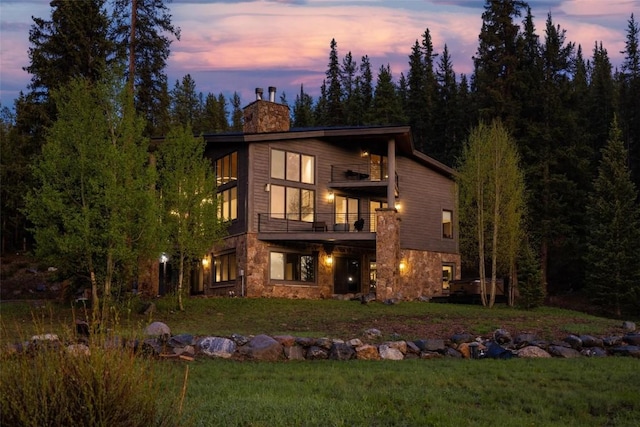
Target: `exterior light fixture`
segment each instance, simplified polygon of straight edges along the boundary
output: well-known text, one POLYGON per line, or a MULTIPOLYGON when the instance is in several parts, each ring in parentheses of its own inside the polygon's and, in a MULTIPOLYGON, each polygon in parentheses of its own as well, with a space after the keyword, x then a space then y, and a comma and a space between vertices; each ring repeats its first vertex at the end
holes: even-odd
POLYGON ((168 262, 169 260, 169 256, 165 253, 164 252, 160 255, 159 260, 159 262, 164 264, 168 262))
POLYGON ((327 255, 326 260, 326 265, 328 266, 332 266, 333 262, 333 258, 332 255, 327 255))
POLYGON ((394 205, 394 208, 399 211, 401 209, 401 205, 399 201, 396 201, 394 205))
POLYGON ((329 201, 333 201, 334 199, 334 194, 333 192, 329 192, 327 198, 329 201))
POLYGON ((365 149, 364 148, 361 152, 361 157, 368 157, 369 155, 369 151, 365 149))
POLYGON ((399 269, 401 273, 405 272, 407 268, 407 264, 405 260, 401 260, 399 264, 399 269))
POLYGON ((210 262, 208 257, 206 257, 202 259, 202 264, 204 268, 207 268, 209 266, 210 262))

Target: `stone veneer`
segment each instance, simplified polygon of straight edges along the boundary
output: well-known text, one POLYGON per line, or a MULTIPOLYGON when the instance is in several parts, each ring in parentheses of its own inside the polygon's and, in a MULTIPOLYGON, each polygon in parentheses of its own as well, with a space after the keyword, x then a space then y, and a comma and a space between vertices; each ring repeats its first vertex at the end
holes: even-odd
POLYGON ((377 271, 376 294, 376 299, 381 300, 385 300, 398 297, 398 290, 396 286, 398 282, 400 253, 399 235, 400 229, 400 220, 395 209, 390 208, 376 210, 377 221, 376 232, 376 265, 377 271))
POLYGON ((263 100, 257 100, 245 107, 243 114, 244 123, 243 126, 243 133, 248 134, 276 132, 287 132, 290 128, 290 114, 289 107, 285 105, 263 100))

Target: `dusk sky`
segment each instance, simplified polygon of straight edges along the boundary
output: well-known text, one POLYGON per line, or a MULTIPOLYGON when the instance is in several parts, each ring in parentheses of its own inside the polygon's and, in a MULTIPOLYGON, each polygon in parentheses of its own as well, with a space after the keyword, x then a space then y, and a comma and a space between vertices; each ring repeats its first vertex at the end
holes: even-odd
MULTIPOLYGON (((429 27, 436 53, 440 53, 446 43, 453 60, 455 73, 471 75, 472 57, 477 50, 484 0, 226 0, 176 0, 167 3, 175 25, 181 28, 181 40, 173 42, 167 70, 170 90, 185 74, 191 74, 199 92, 230 95, 237 90, 244 106, 254 99, 254 88, 276 86, 279 96, 285 91, 289 105, 293 103, 302 83, 306 92, 317 98, 327 68, 331 38, 336 39, 340 61, 350 51, 358 64, 363 55, 369 56, 374 76, 381 65, 389 64, 396 82, 402 72, 407 73, 408 57, 415 42, 429 27)), ((595 42, 602 42, 614 67, 621 65, 629 18, 633 12, 636 22, 640 21, 640 0, 533 0, 528 2, 531 7, 537 32, 543 41, 546 16, 551 13, 555 24, 566 30, 567 40, 582 45, 584 57, 590 60, 595 42)), ((0 0, 0 103, 10 107, 21 90, 26 92, 30 77, 22 68, 28 65, 28 32, 33 23, 32 16, 50 19, 51 11, 48 0, 0 0)))

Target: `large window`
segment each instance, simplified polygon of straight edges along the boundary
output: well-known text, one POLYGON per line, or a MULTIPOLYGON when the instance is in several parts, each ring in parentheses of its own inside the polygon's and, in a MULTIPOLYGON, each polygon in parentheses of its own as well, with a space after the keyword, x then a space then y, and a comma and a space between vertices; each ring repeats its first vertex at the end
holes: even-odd
POLYGON ((300 182, 308 184, 315 184, 315 160, 313 156, 307 155, 275 149, 271 151, 271 177, 275 179, 279 179, 296 182, 300 182))
POLYGON ((275 280, 307 282, 315 282, 316 260, 315 256, 307 254, 276 252, 270 252, 270 279, 275 280))
POLYGON ((370 231, 375 232, 377 231, 377 221, 376 210, 378 209, 387 208, 387 205, 388 206, 386 202, 376 201, 370 201, 370 231))
POLYGON ((219 204, 218 218, 219 218, 225 221, 233 220, 237 219, 238 215, 237 187, 232 187, 232 188, 219 192, 220 199, 219 204))
POLYGON ((448 239, 453 239, 453 212, 450 210, 442 210, 442 237, 448 239))
POLYGON ((446 291, 450 290, 450 283, 454 278, 455 269, 455 265, 453 264, 443 264, 442 267, 442 289, 446 291))
POLYGON ((388 160, 386 156, 371 154, 370 157, 370 163, 371 181, 380 181, 388 179, 388 160))
POLYGON ((315 202, 315 191, 305 189, 275 185, 270 185, 270 210, 272 218, 278 218, 311 222, 314 220, 315 202))
POLYGON ((217 185, 220 186, 227 183, 237 181, 238 176, 237 159, 237 151, 216 160, 215 166, 216 178, 217 185))
POLYGON ((236 280, 236 253, 229 253, 214 257, 213 274, 214 280, 214 284, 218 284, 222 283, 236 280))
POLYGON ((355 198, 351 198, 343 196, 335 196, 335 224, 348 224, 353 225, 355 221, 359 220, 358 213, 358 208, 359 200, 355 198))

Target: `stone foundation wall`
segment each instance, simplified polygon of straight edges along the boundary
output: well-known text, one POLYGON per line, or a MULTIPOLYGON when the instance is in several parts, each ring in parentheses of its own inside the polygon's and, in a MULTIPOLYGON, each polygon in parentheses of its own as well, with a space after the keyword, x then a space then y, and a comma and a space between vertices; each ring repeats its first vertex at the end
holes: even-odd
MULTIPOLYGON (((394 298, 408 300, 413 300, 423 297, 442 296, 442 263, 453 264, 460 266, 460 256, 457 254, 430 252, 411 250, 401 250, 401 259, 405 265, 404 271, 400 272, 396 287, 396 292, 394 298)), ((460 279, 460 268, 455 268, 455 279, 460 279)))

